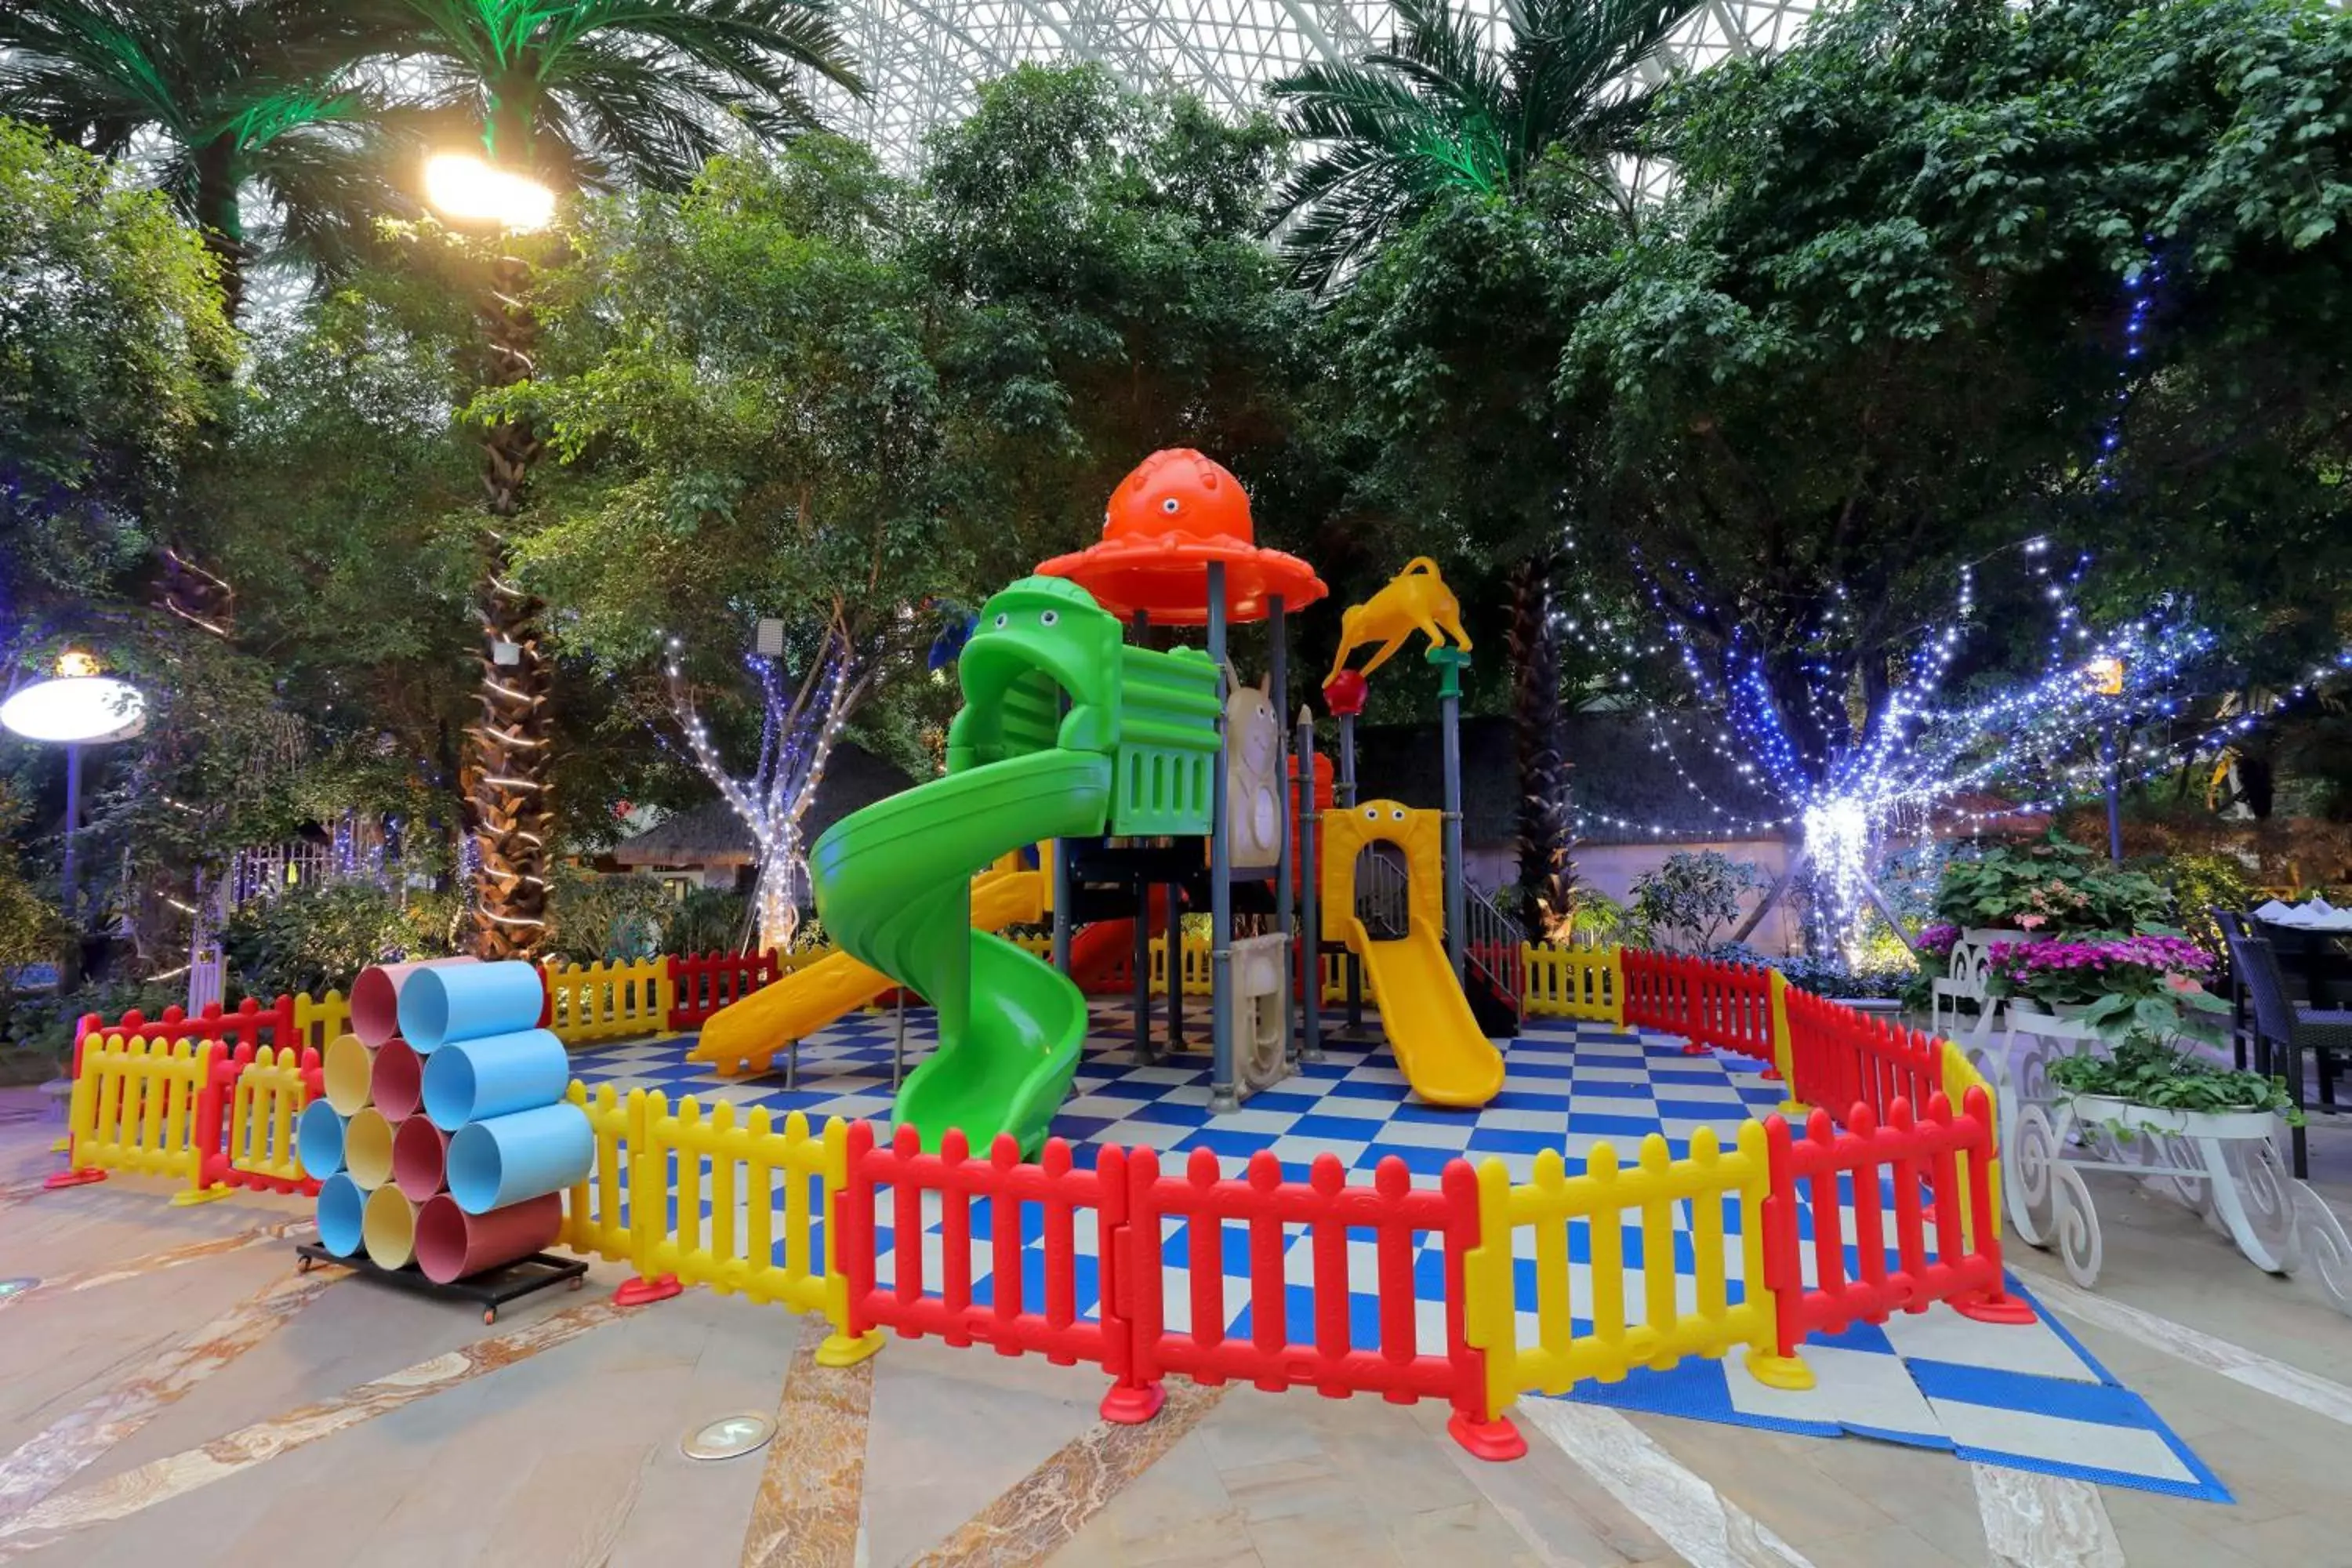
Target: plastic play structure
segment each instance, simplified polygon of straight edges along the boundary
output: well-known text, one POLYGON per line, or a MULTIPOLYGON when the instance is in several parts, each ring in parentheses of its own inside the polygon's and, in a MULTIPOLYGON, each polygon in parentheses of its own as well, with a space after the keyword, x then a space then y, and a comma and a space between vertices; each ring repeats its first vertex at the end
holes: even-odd
POLYGON ((1342 731, 1338 785, 1331 788, 1305 711, 1287 734, 1287 616, 1327 593, 1307 563, 1256 544, 1246 496, 1233 475, 1198 453, 1175 449, 1150 457, 1113 493, 1098 543, 1048 562, 988 600, 957 661, 963 704, 948 734, 946 774, 837 822, 811 850, 816 909, 840 949, 710 1016, 691 1058, 758 1071, 790 1043, 902 986, 937 1009, 940 1046, 899 1087, 895 1117, 935 1151, 951 1130, 981 1148, 1003 1132, 1034 1153, 1068 1089, 1087 1029, 1087 997, 1128 966, 1138 1053, 1152 1058, 1150 942, 1167 932, 1168 1049, 1181 1047, 1179 910, 1210 917, 1212 1110, 1222 1112, 1319 1050, 1319 1007, 1296 1005, 1302 977, 1339 961, 1353 1003, 1366 985, 1412 1089, 1433 1105, 1477 1107, 1500 1090, 1504 1065, 1488 1035, 1516 1029, 1519 986, 1484 985, 1471 935, 1461 870, 1457 674, 1471 644, 1435 563, 1418 557, 1368 602, 1348 608, 1327 697, 1342 731), (1354 799, 1353 728, 1369 674, 1418 630, 1443 672, 1447 796, 1442 811, 1354 799), (1266 622, 1270 668, 1252 683, 1227 662, 1230 626, 1266 622), (996 933, 1052 920, 1051 963, 996 933), (1204 647, 1145 647, 1153 626, 1202 626, 1204 647), (1306 934, 1234 938, 1236 914, 1266 916, 1274 934, 1292 931, 1306 934), (1351 652, 1378 644, 1363 672, 1345 668, 1351 652), (1042 869, 1019 868, 1014 856, 1040 845, 1042 869))

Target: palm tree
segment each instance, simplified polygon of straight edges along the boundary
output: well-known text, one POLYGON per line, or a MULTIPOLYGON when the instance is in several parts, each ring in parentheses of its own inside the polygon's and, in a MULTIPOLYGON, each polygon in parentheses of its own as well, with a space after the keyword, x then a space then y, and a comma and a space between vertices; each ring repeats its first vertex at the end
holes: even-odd
MULTIPOLYGON (((1442 0, 1394 0, 1399 27, 1386 47, 1347 62, 1315 64, 1271 86, 1288 131, 1315 150, 1276 191, 1270 214, 1297 281, 1324 296, 1340 288, 1362 260, 1455 194, 1519 198, 1540 169, 1565 190, 1552 200, 1601 212, 1628 227, 1635 218, 1634 199, 1612 163, 1632 153, 1656 92, 1634 76, 1703 0, 1522 0, 1508 47, 1493 53, 1479 25, 1442 0)), ((1576 898, 1567 762, 1559 739, 1558 645, 1552 624, 1553 548, 1541 543, 1509 569, 1513 720, 1519 775, 1520 915, 1531 936, 1564 935, 1576 898)))
MULTIPOLYGON (((814 72, 853 90, 862 90, 822 0, 377 0, 375 13, 408 27, 404 66, 422 72, 424 110, 472 126, 493 163, 557 190, 684 187, 730 133, 773 140, 815 125, 815 114, 800 89, 801 72, 814 72)), ((481 861, 476 910, 476 949, 484 958, 529 957, 544 942, 551 847, 556 837, 550 764, 551 666, 542 648, 544 604, 513 581, 506 525, 520 510, 539 442, 525 420, 492 419, 483 436, 487 509, 479 722, 471 726, 460 780, 481 861)), ((509 256, 497 261, 482 304, 490 352, 486 387, 512 386, 530 377, 537 338, 527 262, 509 256)))
POLYGON ((0 111, 41 125, 62 140, 144 170, 198 229, 216 261, 228 314, 237 317, 250 263, 282 257, 327 273, 345 264, 365 240, 376 216, 408 205, 387 175, 384 104, 359 78, 362 63, 391 45, 394 36, 332 0, 43 0, 37 5, 0 8, 0 111), (264 214, 258 243, 248 215, 264 214))
POLYGON ((1633 198, 1615 175, 1612 160, 1630 154, 1655 93, 1633 77, 1704 0, 1522 0, 1508 48, 1491 53, 1480 25, 1443 0, 1394 0, 1399 26, 1387 46, 1346 62, 1316 63, 1270 86, 1288 131, 1316 151, 1291 174, 1273 198, 1282 248, 1300 283, 1321 293, 1339 286, 1360 258, 1413 223, 1448 189, 1514 196, 1547 164, 1631 222, 1633 198))

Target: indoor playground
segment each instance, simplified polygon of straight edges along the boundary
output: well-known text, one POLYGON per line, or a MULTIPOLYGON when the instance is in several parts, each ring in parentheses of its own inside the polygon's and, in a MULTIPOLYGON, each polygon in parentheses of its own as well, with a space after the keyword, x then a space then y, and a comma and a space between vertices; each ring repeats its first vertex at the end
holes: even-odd
POLYGON ((1856 1437, 2193 1499, 2226 1495, 2203 1461, 2007 1272, 1992 1088, 1963 1049, 1792 988, 1777 971, 1689 956, 1532 942, 1465 876, 1459 707, 1475 642, 1435 563, 1418 558, 1341 618, 1337 658, 1292 717, 1291 630, 1327 594, 1309 563, 1258 544, 1240 482, 1201 453, 1167 450, 1143 462, 1111 496, 1101 538, 988 596, 958 655, 943 773, 837 820, 809 850, 824 949, 565 969, 460 958, 367 969, 342 995, 158 1019, 87 1020, 58 1187, 125 1172, 173 1178, 189 1203, 250 1188, 315 1200, 301 1261, 499 1311, 616 1263, 618 1306, 653 1310, 696 1287, 817 1316, 814 1366, 845 1374, 901 1338, 1097 1369, 1099 1419, 1114 1428, 1163 1421, 1172 1382, 1434 1405, 1467 1456, 1516 1460, 1529 1405, 1556 1398, 1781 1433, 1856 1437), (1374 678, 1417 638, 1436 679, 1442 797, 1401 801, 1359 773, 1355 727, 1374 678), (1262 627, 1263 669, 1236 667, 1234 628, 1262 627))

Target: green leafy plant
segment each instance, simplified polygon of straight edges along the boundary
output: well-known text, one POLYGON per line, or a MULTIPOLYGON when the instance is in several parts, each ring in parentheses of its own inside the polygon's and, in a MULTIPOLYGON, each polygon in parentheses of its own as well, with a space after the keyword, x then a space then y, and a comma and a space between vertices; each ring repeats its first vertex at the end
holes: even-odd
POLYGON ((1640 877, 1633 886, 1634 911, 1652 939, 1682 951, 1703 952, 1716 946, 1718 932, 1738 918, 1742 893, 1766 885, 1763 872, 1753 862, 1734 861, 1717 851, 1678 851, 1668 856, 1659 868, 1640 877))
POLYGON ((550 904, 551 928, 545 952, 576 965, 673 949, 664 936, 677 907, 667 882, 651 876, 603 876, 564 866, 558 867, 550 904))
POLYGON ((2219 1017, 2229 1011, 2227 1002, 2202 988, 2201 980, 2215 972, 2216 959, 2184 937, 2170 933, 2145 933, 2130 937, 2025 943, 1994 942, 1989 950, 1985 991, 1994 998, 2026 998, 2052 1005, 2082 1007, 2080 1017, 2111 1040, 2132 1033, 2179 1034, 2212 1043, 2220 1038, 2219 1017))
POLYGON ((453 899, 412 893, 405 902, 393 890, 365 881, 299 886, 273 897, 250 900, 235 911, 222 931, 222 946, 231 975, 241 993, 265 998, 302 991, 317 995, 329 989, 347 989, 360 970, 377 963, 451 953, 457 911, 453 899))
POLYGON ((1998 846, 1973 858, 1953 858, 1946 864, 1937 890, 1935 914, 1962 927, 2013 927, 2042 935, 2097 931, 2134 931, 2169 921, 2175 903, 2171 889, 2145 872, 2116 868, 2084 847, 2053 833, 2041 842, 2022 847, 1998 846))
POLYGON ((2243 910, 2257 903, 2256 887, 2244 862, 2230 853, 2181 853, 2168 857, 2154 871, 2172 892, 2180 926, 2201 945, 2217 953, 2223 950, 2222 935, 2210 912, 2215 908, 2243 910))
POLYGON ((677 954, 697 954, 733 951, 745 931, 746 900, 744 896, 730 889, 703 888, 690 890, 672 910, 662 935, 663 952, 677 954))
POLYGON ((1638 942, 1643 934, 1638 918, 1624 903, 1590 889, 1580 890, 1566 933, 1570 942, 1601 946, 1638 942))
POLYGON ((2157 1109, 2210 1114, 2267 1110, 2284 1117, 2291 1126, 2304 1125, 2304 1113, 2294 1106, 2284 1079, 2222 1067, 2169 1045, 2158 1034, 2134 1028, 2115 1044, 2108 1055, 2083 1051, 2051 1063, 2046 1073, 2052 1084, 2072 1096, 2095 1096, 2157 1109))

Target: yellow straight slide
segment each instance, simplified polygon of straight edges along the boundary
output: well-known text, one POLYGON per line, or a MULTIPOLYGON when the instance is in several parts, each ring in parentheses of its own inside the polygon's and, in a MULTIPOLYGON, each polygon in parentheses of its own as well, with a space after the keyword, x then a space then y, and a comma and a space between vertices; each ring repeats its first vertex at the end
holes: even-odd
MULTIPOLYGON (((766 1071, 773 1056, 793 1041, 829 1026, 896 987, 898 982, 845 952, 837 951, 718 1011, 706 1021, 688 1061, 714 1063, 723 1077, 766 1071)), ((971 923, 976 930, 994 931, 1009 925, 1035 923, 1046 918, 1049 879, 1041 869, 993 867, 971 879, 971 923)))
POLYGON ((1505 1069, 1503 1056, 1478 1026, 1433 927, 1416 921, 1402 941, 1371 941, 1360 921, 1350 921, 1349 943, 1361 960, 1379 1011, 1381 1026, 1412 1088, 1423 1100, 1441 1106, 1474 1108, 1486 1104, 1501 1090, 1505 1069))

